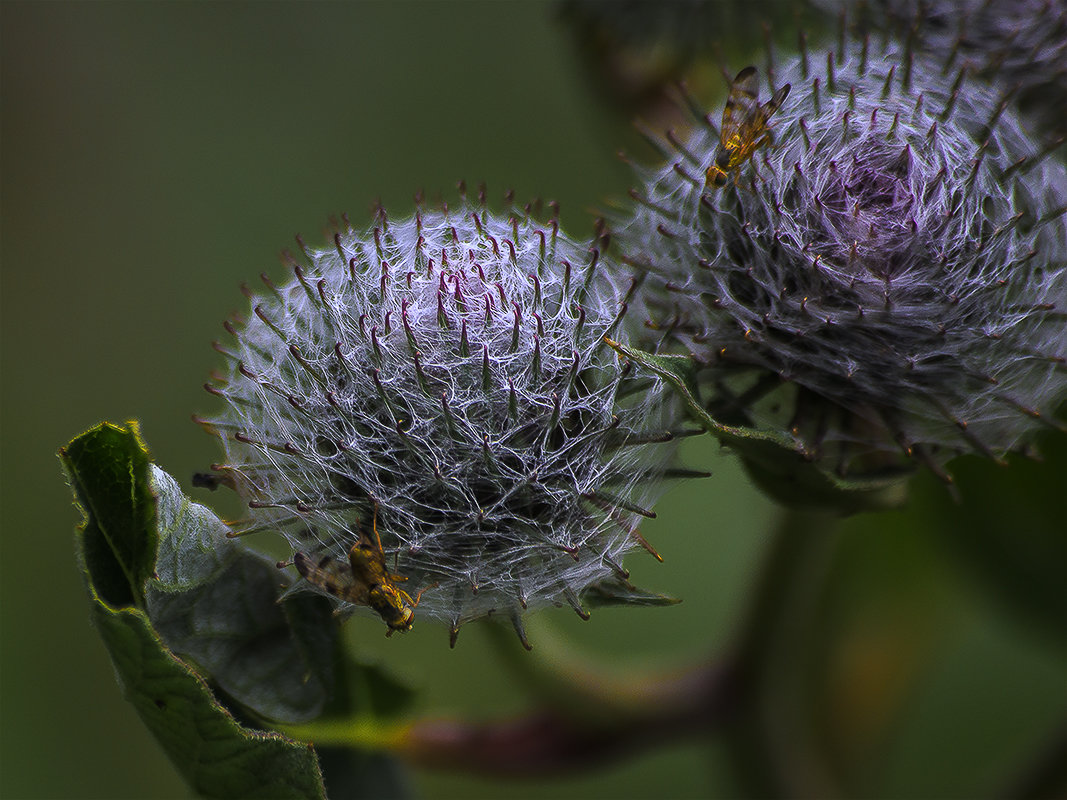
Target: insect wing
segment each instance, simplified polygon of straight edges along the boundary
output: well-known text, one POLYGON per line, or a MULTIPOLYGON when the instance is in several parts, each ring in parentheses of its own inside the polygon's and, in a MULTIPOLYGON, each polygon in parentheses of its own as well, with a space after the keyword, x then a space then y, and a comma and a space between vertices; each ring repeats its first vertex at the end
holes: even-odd
POLYGON ((300 575, 310 583, 317 586, 332 595, 350 603, 367 605, 368 590, 365 584, 355 579, 348 564, 344 564, 326 556, 317 562, 303 552, 297 552, 294 556, 294 563, 300 575))
POLYGON ((747 121, 754 116, 758 108, 758 77, 756 67, 750 66, 740 71, 731 84, 729 93, 723 110, 720 139, 722 146, 731 151, 737 148, 740 142, 740 135, 747 121))
POLYGON ((773 96, 762 108, 765 121, 778 110, 788 95, 792 84, 786 84, 778 89, 773 96))

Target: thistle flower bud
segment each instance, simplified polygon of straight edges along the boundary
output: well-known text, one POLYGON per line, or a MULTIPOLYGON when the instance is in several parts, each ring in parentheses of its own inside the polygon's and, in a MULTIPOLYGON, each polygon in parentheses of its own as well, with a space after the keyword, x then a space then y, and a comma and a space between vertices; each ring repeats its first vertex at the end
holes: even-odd
POLYGON ((251 299, 254 312, 241 327, 229 326, 236 340, 225 379, 208 389, 228 402, 224 414, 202 423, 222 436, 227 463, 215 466, 248 502, 254 516, 245 530, 281 530, 293 548, 296 568, 312 587, 378 612, 393 630, 408 630, 414 612, 450 623, 453 640, 463 622, 493 613, 511 616, 525 645, 520 616, 525 609, 570 602, 581 615, 580 594, 603 581, 625 581, 622 557, 642 540, 635 524, 655 495, 668 453, 642 431, 657 424, 657 389, 627 398, 624 367, 602 340, 617 335, 630 283, 597 252, 566 237, 553 218, 543 225, 516 209, 503 217, 465 200, 457 209, 419 210, 410 218, 395 222, 380 211, 369 231, 340 230, 327 250, 303 249, 303 260, 292 260, 293 279, 251 299))
MULTIPOLYGON (((1016 99, 1020 107, 1044 129, 1055 135, 1067 136, 1067 115, 1063 112, 1067 99, 1067 2, 1063 0, 875 0, 850 4, 857 30, 879 33, 892 30, 900 39, 909 37, 916 49, 934 58, 945 58, 958 65, 964 65, 981 78, 1017 88, 1016 99)), ((841 11, 841 3, 822 0, 816 4, 836 13, 841 11)))
POLYGON ((1067 170, 1030 139, 1006 95, 985 84, 889 46, 877 54, 864 43, 839 54, 805 52, 777 72, 760 102, 788 83, 792 88, 773 117, 748 125, 761 106, 740 95, 730 125, 760 146, 723 176, 718 116, 706 115, 687 140, 668 134, 666 166, 643 171, 633 210, 614 233, 630 263, 646 274, 639 300, 655 338, 645 339, 650 350, 685 345, 704 366, 709 409, 721 418, 772 427, 794 436, 820 462, 842 475, 861 475, 919 458, 938 470, 953 454, 972 451, 996 457, 1017 446, 1067 392, 1067 234, 1067 170))

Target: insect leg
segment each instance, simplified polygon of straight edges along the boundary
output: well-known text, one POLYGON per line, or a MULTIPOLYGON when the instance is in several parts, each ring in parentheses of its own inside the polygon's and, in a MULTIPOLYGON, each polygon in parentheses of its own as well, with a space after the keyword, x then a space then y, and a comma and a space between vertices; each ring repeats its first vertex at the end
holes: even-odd
POLYGON ((424 592, 429 589, 437 588, 440 585, 436 582, 425 587, 418 592, 414 599, 404 591, 399 589, 398 590, 406 599, 412 608, 417 607, 424 592))

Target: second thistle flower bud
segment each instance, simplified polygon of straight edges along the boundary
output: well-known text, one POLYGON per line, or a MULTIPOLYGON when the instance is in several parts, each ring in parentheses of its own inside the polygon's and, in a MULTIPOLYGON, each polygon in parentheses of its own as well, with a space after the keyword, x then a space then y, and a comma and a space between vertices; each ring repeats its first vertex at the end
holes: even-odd
POLYGON ((253 314, 238 331, 226 381, 211 390, 228 402, 224 414, 204 423, 221 435, 228 460, 220 468, 253 509, 252 529, 279 529, 289 539, 299 573, 312 585, 350 603, 372 607, 393 630, 407 630, 415 613, 448 621, 454 638, 463 622, 493 613, 512 617, 521 638, 524 609, 569 602, 582 614, 582 591, 605 580, 625 581, 622 559, 641 539, 635 524, 655 495, 666 455, 642 432, 657 425, 657 390, 625 400, 625 370, 603 339, 617 334, 629 285, 601 261, 597 251, 565 237, 554 218, 543 225, 514 208, 506 217, 465 201, 458 209, 424 210, 397 222, 379 213, 370 231, 341 230, 328 250, 306 250, 290 281, 253 298, 253 314))
POLYGON ((892 48, 877 53, 856 45, 843 53, 804 54, 776 72, 774 86, 756 99, 749 69, 740 76, 751 82, 733 92, 719 130, 710 114, 685 142, 670 136, 677 156, 660 169, 647 171, 632 214, 615 233, 630 261, 647 274, 641 297, 651 330, 645 347, 686 346, 704 367, 709 408, 719 418, 773 427, 794 438, 827 468, 844 475, 866 475, 915 457, 938 470, 956 453, 972 451, 996 457, 1014 447, 1067 396, 1067 236, 1064 229, 1067 171, 1028 136, 1006 93, 892 48), (782 104, 775 110, 760 102, 773 96, 782 104))

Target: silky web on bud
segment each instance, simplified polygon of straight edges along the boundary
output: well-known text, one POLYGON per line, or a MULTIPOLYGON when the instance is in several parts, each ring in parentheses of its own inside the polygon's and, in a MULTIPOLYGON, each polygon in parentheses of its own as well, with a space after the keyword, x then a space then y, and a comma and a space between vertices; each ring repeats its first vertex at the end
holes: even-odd
POLYGON ((835 15, 843 14, 851 27, 879 38, 889 31, 899 39, 910 39, 915 49, 935 59, 945 59, 959 66, 965 66, 977 77, 1013 88, 1013 100, 1039 129, 1060 136, 1067 135, 1067 115, 1064 110, 1067 99, 1067 0, 866 0, 842 3, 838 0, 815 0, 814 4, 835 15))
POLYGON ((253 313, 237 332, 229 373, 216 392, 229 402, 224 414, 204 424, 221 434, 227 461, 221 466, 253 509, 252 529, 280 529, 296 551, 345 563, 360 530, 370 534, 375 515, 388 571, 408 579, 400 586, 412 594, 425 589, 416 615, 447 620, 455 634, 462 622, 494 612, 516 617, 526 608, 571 602, 581 613, 578 596, 593 583, 625 576, 621 559, 641 540, 635 526, 656 494, 669 452, 651 441, 668 439, 657 386, 630 393, 626 369, 603 339, 617 336, 631 281, 590 247, 565 237, 554 218, 542 224, 517 208, 501 216, 466 201, 456 209, 420 210, 411 218, 395 221, 380 212, 366 233, 344 228, 326 250, 305 250, 305 260, 292 263, 293 278, 252 299, 253 313))
POLYGON ((668 135, 671 159, 660 168, 643 170, 632 213, 614 231, 625 255, 644 279, 635 316, 646 319, 645 346, 652 349, 688 348, 704 366, 710 408, 722 417, 785 429, 843 475, 886 466, 901 456, 919 458, 936 469, 955 453, 973 451, 996 457, 1021 444, 1034 425, 1050 421, 1055 404, 1067 396, 1067 236, 1064 229, 1067 170, 1030 137, 1004 91, 889 45, 884 49, 855 43, 843 53, 805 52, 777 70, 761 101, 786 82, 792 91, 768 125, 773 137, 718 190, 704 184, 718 145, 717 113, 711 111, 684 140, 668 135))

